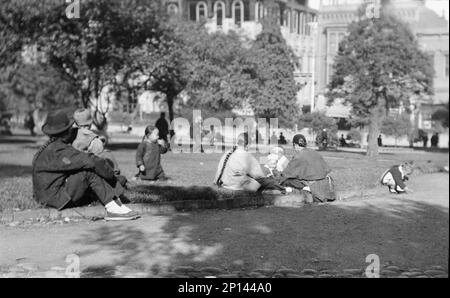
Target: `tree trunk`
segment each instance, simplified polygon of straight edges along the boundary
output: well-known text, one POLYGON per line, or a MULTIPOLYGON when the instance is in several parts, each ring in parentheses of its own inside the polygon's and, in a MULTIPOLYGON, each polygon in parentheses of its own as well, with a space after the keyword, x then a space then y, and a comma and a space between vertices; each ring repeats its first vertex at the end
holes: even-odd
POLYGON ((378 96, 378 105, 371 110, 369 121, 369 134, 368 141, 367 156, 371 158, 377 157, 379 155, 378 148, 378 136, 380 133, 381 124, 383 115, 383 110, 384 104, 382 99, 378 96))

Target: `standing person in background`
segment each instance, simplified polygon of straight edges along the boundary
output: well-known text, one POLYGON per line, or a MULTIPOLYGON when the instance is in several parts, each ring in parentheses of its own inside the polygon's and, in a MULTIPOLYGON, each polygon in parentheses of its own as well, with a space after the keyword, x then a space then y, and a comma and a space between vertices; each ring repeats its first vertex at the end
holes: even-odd
POLYGON ((341 136, 339 140, 341 148, 342 147, 346 147, 347 145, 347 143, 343 134, 341 134, 341 136))
POLYGON ((155 126, 159 131, 159 136, 158 136, 160 140, 164 140, 167 144, 168 143, 169 125, 165 117, 165 112, 163 112, 160 114, 160 118, 156 121, 155 126))
POLYGON ((428 142, 429 138, 428 139, 428 134, 424 134, 422 138, 423 144, 423 148, 427 148, 428 144, 427 146, 428 142))
POLYGON ((431 144, 432 148, 437 148, 439 143, 439 134, 436 132, 431 138, 431 144))
POLYGON ((377 142, 378 140, 378 146, 381 147, 383 146, 383 143, 381 133, 378 137, 377 142))
POLYGON ((28 112, 26 117, 25 120, 25 126, 28 130, 29 128, 30 134, 31 136, 35 136, 36 134, 34 130, 35 126, 35 123, 33 115, 33 111, 29 111, 31 112, 28 112))
POLYGON ((142 180, 149 180, 154 181, 158 180, 163 181, 169 180, 165 175, 165 174, 161 165, 161 154, 165 154, 168 150, 167 147, 167 143, 163 140, 158 138, 159 133, 159 129, 152 126, 147 126, 145 130, 145 135, 141 143, 138 147, 136 154, 136 165, 140 171, 136 177, 142 180))

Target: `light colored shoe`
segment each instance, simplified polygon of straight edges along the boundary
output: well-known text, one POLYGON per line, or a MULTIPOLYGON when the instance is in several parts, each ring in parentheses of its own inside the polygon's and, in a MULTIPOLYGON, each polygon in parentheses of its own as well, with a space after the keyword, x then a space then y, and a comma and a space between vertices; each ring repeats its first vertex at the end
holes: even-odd
POLYGON ((120 221, 135 220, 141 217, 140 216, 138 213, 134 211, 130 211, 130 212, 123 214, 122 214, 107 212, 107 216, 106 214, 105 219, 107 221, 120 221))

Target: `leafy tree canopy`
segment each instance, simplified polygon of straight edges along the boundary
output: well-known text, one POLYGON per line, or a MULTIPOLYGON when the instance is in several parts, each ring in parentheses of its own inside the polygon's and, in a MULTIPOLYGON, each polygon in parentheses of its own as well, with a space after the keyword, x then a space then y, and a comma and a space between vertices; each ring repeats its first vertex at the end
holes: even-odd
POLYGON ((428 99, 433 91, 433 69, 430 57, 420 50, 417 40, 408 26, 396 18, 386 9, 382 9, 380 18, 372 19, 362 18, 349 26, 349 35, 342 41, 333 67, 334 73, 331 80, 328 96, 330 105, 335 99, 342 99, 352 106, 352 112, 355 116, 368 119, 369 127, 369 139, 368 156, 377 156, 377 137, 379 133, 382 118, 391 107, 398 107, 402 102, 408 107, 410 100, 428 99))

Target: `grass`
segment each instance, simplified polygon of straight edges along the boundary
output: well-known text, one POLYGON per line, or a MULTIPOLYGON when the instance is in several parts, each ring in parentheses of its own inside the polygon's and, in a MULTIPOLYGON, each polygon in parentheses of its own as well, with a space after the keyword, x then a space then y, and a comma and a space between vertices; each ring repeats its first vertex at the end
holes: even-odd
MULTIPOLYGON (((139 183, 127 194, 132 202, 154 202, 180 200, 207 200, 225 196, 232 197, 239 194, 233 193, 218 193, 216 188, 213 184, 216 168, 221 154, 204 154, 168 153, 162 157, 162 165, 167 175, 171 177, 171 181, 163 183, 139 183)), ((320 152, 333 169, 332 175, 335 180, 338 192, 359 192, 379 186, 379 177, 388 167, 406 160, 414 160, 417 165, 418 172, 431 172, 436 171, 441 167, 448 164, 448 154, 423 152, 387 154, 381 154, 377 160, 368 159, 361 153, 339 152, 320 152)), ((31 170, 31 161, 34 153, 39 147, 37 139, 26 137, 13 137, 0 140, 0 212, 11 209, 21 210, 37 208, 40 206, 33 200, 32 193, 31 170)), ((114 144, 111 147, 124 175, 131 178, 136 172, 134 157, 136 144, 114 144)), ((288 158, 293 154, 290 148, 286 148, 288 158)), ((241 193, 238 195, 250 195, 241 193)))

